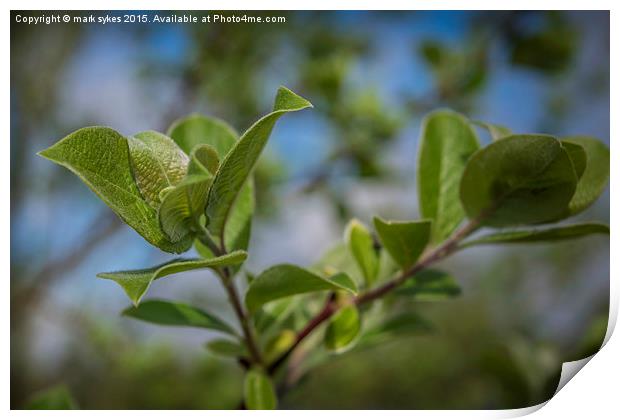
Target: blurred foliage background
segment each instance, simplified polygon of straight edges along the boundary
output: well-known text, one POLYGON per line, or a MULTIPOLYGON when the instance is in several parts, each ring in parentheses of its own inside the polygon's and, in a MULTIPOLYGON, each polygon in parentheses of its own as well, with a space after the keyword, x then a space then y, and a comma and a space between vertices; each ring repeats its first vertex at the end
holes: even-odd
MULTIPOLYGON (((174 119, 194 111, 227 119, 241 132, 269 108, 276 88, 282 83, 314 102, 315 109, 280 121, 257 169, 258 207, 247 269, 257 272, 278 261, 309 265, 340 239, 345 221, 354 216, 368 222, 373 213, 390 218, 413 218, 418 215, 414 178, 419 124, 426 111, 447 106, 476 119, 505 125, 517 132, 546 132, 559 135, 590 134, 609 144, 609 13, 603 12, 274 12, 254 14, 286 16, 286 24, 207 24, 37 25, 11 24, 11 407, 21 408, 41 402, 36 393, 55 386, 53 397, 89 409, 235 408, 240 400, 242 373, 238 366, 209 355, 203 345, 215 334, 146 325, 118 316, 128 302, 115 283, 95 279, 96 272, 153 265, 167 258, 124 225, 74 177, 34 154, 83 125, 108 125, 128 135, 144 129, 165 130, 174 119)), ((533 246, 487 247, 468 250, 446 261, 443 267, 457 275, 464 295, 444 302, 412 303, 434 326, 432 334, 416 335, 331 358, 304 377, 280 402, 283 408, 515 409, 548 400, 556 387, 562 362, 587 356, 599 348, 606 330, 609 295, 609 240, 597 236, 576 242, 533 246)), ((152 294, 205 305, 234 319, 211 273, 199 271, 153 285, 152 294)), ((609 221, 609 193, 579 218, 609 221)))

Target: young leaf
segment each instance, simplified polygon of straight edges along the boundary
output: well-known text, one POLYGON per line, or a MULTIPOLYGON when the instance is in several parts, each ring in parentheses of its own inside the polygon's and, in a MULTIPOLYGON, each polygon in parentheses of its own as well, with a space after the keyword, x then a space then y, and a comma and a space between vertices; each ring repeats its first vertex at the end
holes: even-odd
POLYGON ((168 130, 168 136, 172 138, 185 153, 189 155, 194 148, 199 145, 206 144, 212 146, 216 151, 220 157, 224 157, 237 140, 238 136, 234 129, 225 122, 216 118, 194 114, 188 116, 175 121, 168 130))
MULTIPOLYGON (((215 149, 220 158, 224 157, 236 143, 238 137, 234 130, 224 122, 215 118, 194 114, 176 121, 168 130, 169 136, 187 153, 198 145, 209 145, 215 149)), ((255 206, 253 177, 249 176, 232 207, 225 230, 225 246, 228 251, 239 250, 247 250, 250 236, 252 217, 255 206)), ((213 253, 196 241, 196 247, 204 258, 213 258, 213 253)), ((208 170, 214 175, 214 171, 208 170)))
POLYGON ((127 138, 129 149, 130 160, 135 181, 141 194, 150 206, 157 209, 160 203, 160 192, 164 189, 178 184, 185 177, 189 160, 186 154, 177 146, 173 140, 163 134, 152 131, 146 131, 127 138))
POLYGON ((277 399, 273 385, 270 378, 261 370, 255 367, 246 373, 244 384, 244 397, 246 408, 253 410, 271 410, 276 408, 277 404, 277 399))
POLYGON ((221 331, 232 335, 236 335, 235 330, 217 317, 202 310, 183 303, 160 300, 149 300, 143 302, 137 307, 129 307, 122 312, 122 315, 138 319, 147 322, 162 325, 195 327, 221 331))
POLYGON ((450 274, 436 270, 428 269, 420 272, 408 280, 400 287, 396 291, 397 295, 415 297, 416 300, 427 300, 434 301, 457 296, 461 294, 461 290, 455 280, 450 274))
POLYGON ((294 295, 318 291, 343 289, 352 293, 357 293, 357 288, 354 282, 345 274, 339 274, 328 279, 319 276, 309 271, 297 266, 286 264, 274 266, 264 271, 250 283, 248 290, 245 297, 246 306, 250 312, 254 312, 264 304, 271 301, 294 295))
POLYGON ((476 245, 495 244, 506 243, 504 244, 519 243, 544 242, 554 241, 568 240, 594 234, 605 234, 609 235, 609 226, 598 223, 582 223, 570 225, 542 229, 501 232, 484 236, 460 244, 462 248, 476 245))
POLYGON ((225 242, 227 250, 247 250, 249 243, 251 230, 252 218, 255 207, 254 184, 253 177, 250 176, 242 188, 230 212, 225 230, 225 242))
MULTIPOLYGON (((251 230, 253 212, 255 207, 254 190, 254 182, 251 176, 242 189, 231 212, 225 231, 225 241, 226 249, 230 251, 235 250, 247 250, 248 248, 251 230)), ((204 258, 212 258, 214 255, 212 251, 196 239, 194 245, 199 254, 204 258)))
POLYGON ((97 274, 98 277, 115 281, 122 287, 135 306, 137 306, 153 281, 162 277, 181 272, 199 269, 234 265, 243 262, 247 257, 247 253, 243 251, 235 251, 230 253, 216 258, 208 259, 177 259, 148 269, 125 271, 102 273, 97 274))
POLYGON ((328 349, 334 351, 343 351, 351 345, 358 335, 361 327, 360 317, 356 306, 352 305, 348 305, 339 310, 330 320, 325 333, 325 344, 328 349))
POLYGON ((393 259, 400 265, 402 269, 407 269, 411 267, 415 264, 429 242, 431 230, 431 222, 425 220, 421 221, 401 222, 397 222, 393 221, 387 222, 375 216, 374 221, 375 228, 381 240, 381 242, 390 254, 393 259))
POLYGON ((24 408, 28 410, 73 410, 78 408, 73 397, 65 385, 58 385, 35 394, 26 404, 24 408))
POLYGON ((417 178, 419 206, 422 217, 433 220, 432 233, 432 242, 439 242, 447 237, 461 222, 465 214, 459 201, 459 183, 468 159, 479 147, 479 141, 468 120, 459 114, 449 111, 439 111, 431 114, 423 121, 417 162, 418 166, 417 178))
POLYGON ((461 183, 461 199, 468 216, 472 219, 479 219, 482 224, 497 227, 540 223, 554 220, 563 215, 575 191, 577 180, 575 169, 568 153, 558 140, 550 136, 538 135, 513 135, 497 141, 474 154, 467 165, 461 183))
POLYGON ((183 180, 178 184, 165 190, 158 211, 158 216, 161 228, 171 240, 177 241, 192 233, 200 223, 200 218, 204 212, 208 191, 214 174, 218 166, 218 157, 216 152, 211 146, 202 144, 196 147, 192 152, 187 174, 183 180))
POLYGON ((356 219, 352 219, 345 230, 345 242, 348 246, 352 256, 353 256, 363 275, 366 286, 372 285, 376 279, 379 267, 379 261, 378 254, 374 247, 373 238, 367 228, 360 222, 356 219))
POLYGON ((191 240, 176 242, 170 241, 160 228, 156 212, 144 199, 133 177, 129 154, 127 139, 112 129, 104 127, 88 127, 76 131, 49 148, 38 154, 72 171, 126 223, 134 229, 151 244, 167 252, 178 253, 186 251, 191 245, 191 240))
POLYGON ((218 356, 227 357, 240 358, 249 356, 249 353, 244 345, 238 342, 233 341, 224 339, 218 339, 207 342, 206 346, 209 351, 218 356))
POLYGON ((214 236, 222 238, 233 205, 242 187, 248 178, 266 143, 277 120, 286 113, 301 110, 312 106, 309 102, 282 86, 278 91, 275 101, 273 112, 262 118, 246 131, 224 158, 216 175, 209 193, 206 212, 209 219, 208 229, 214 236))
POLYGON ((491 136, 492 140, 494 141, 504 137, 506 137, 512 134, 511 130, 505 126, 487 123, 480 121, 471 121, 475 124, 487 130, 491 136))
POLYGON ((264 353, 264 357, 268 364, 275 360, 292 346, 295 341, 296 337, 295 332, 289 329, 281 330, 277 335, 274 336, 266 343, 264 353))
POLYGON ((563 139, 564 144, 568 143, 580 145, 585 151, 587 162, 577 185, 575 193, 568 206, 569 215, 574 215, 581 212, 586 209, 601 195, 605 188, 609 179, 610 157, 610 153, 608 148, 603 143, 596 139, 587 137, 577 136, 563 139))

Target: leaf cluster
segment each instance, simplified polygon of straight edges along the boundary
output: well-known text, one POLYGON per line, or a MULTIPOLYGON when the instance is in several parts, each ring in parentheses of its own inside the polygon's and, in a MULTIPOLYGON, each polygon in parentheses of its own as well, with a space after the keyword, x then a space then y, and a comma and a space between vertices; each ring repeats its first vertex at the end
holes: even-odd
POLYGON ((325 324, 320 345, 314 347, 314 366, 334 353, 377 344, 404 334, 432 333, 433 325, 412 309, 412 301, 452 299, 462 293, 453 275, 429 267, 454 252, 474 245, 526 243, 571 239, 593 234, 608 234, 610 228, 599 223, 557 224, 586 210, 602 194, 609 177, 609 149, 597 139, 580 136, 563 138, 538 134, 513 134, 505 127, 474 121, 452 111, 440 110, 427 115, 422 124, 417 163, 417 190, 421 219, 392 221, 375 216, 372 228, 354 218, 346 227, 342 241, 311 268, 282 263, 246 277, 247 289, 242 304, 236 293, 233 277, 246 259, 254 205, 252 172, 277 120, 284 114, 310 107, 311 103, 285 88, 279 88, 272 112, 258 120, 240 137, 224 121, 193 114, 174 123, 166 134, 149 131, 126 137, 109 128, 91 127, 78 130, 39 154, 73 171, 122 219, 151 244, 169 253, 182 253, 194 245, 201 258, 173 260, 152 268, 98 274, 119 284, 134 304, 123 312, 125 316, 160 325, 209 329, 225 335, 207 344, 207 349, 218 356, 235 358, 247 368, 244 389, 245 406, 255 409, 275 409, 277 401, 273 380, 275 370, 310 333, 325 324), (210 268, 221 278, 239 318, 241 331, 207 311, 181 302, 142 299, 154 280, 183 271, 210 268), (483 147, 475 127, 488 129, 493 142, 483 147), (480 228, 501 229, 470 238, 480 228))

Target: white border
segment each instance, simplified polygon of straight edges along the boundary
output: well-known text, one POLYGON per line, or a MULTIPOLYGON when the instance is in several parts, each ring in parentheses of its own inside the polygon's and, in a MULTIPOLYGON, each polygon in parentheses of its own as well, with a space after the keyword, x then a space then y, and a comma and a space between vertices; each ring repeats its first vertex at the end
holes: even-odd
MULTIPOLYGON (((400 10, 413 9, 422 10, 461 9, 486 10, 531 9, 611 10, 611 116, 617 108, 617 84, 615 80, 618 70, 616 44, 620 20, 613 6, 618 2, 607 1, 541 0, 503 1, 458 0, 416 1, 321 0, 295 2, 278 0, 250 1, 219 1, 202 2, 179 0, 173 2, 160 0, 139 0, 130 2, 117 0, 82 2, 72 0, 57 1, 53 3, 42 1, 11 1, 2 2, 7 6, 4 21, 2 47, 3 57, 9 57, 10 39, 9 10, 41 10, 50 9, 79 10, 87 7, 93 10, 111 10, 115 9, 138 10, 185 10, 216 9, 261 10, 303 10, 308 9, 331 10, 345 9, 362 10, 400 10)), ((597 418, 610 418, 619 411, 617 389, 619 369, 620 341, 611 335, 617 319, 619 294, 618 279, 618 265, 611 267, 610 321, 606 337, 607 344, 578 375, 578 379, 569 382, 548 404, 519 410, 489 411, 393 411, 386 413, 392 419, 497 418, 516 417, 536 411, 532 418, 543 419, 581 419, 586 416, 597 418)), ((146 415, 151 419, 168 418, 172 415, 203 420, 205 416, 227 419, 248 416, 258 419, 277 419, 292 416, 302 419, 312 419, 317 415, 331 417, 353 415, 361 419, 375 417, 376 413, 369 411, 351 413, 303 411, 287 412, 245 412, 223 411, 205 413, 201 411, 182 411, 174 412, 152 411, 136 413, 132 411, 116 411, 114 417, 124 418, 146 415)), ((1 156, 4 175, 1 179, 1 188, 5 196, 1 210, 2 214, 3 253, 5 307, 2 322, 5 337, 9 337, 10 294, 9 290, 10 212, 8 192, 10 188, 10 154, 5 152, 1 156)), ((10 69, 6 63, 0 67, 5 82, 2 118, 5 129, 4 144, 8 144, 10 121, 10 69)), ((7 411, 10 405, 10 354, 8 342, 2 349, 2 363, 4 378, 0 391, 7 411)), ((82 418, 85 412, 41 412, 11 411, 11 416, 18 418, 30 418, 44 416, 60 419, 82 418)), ((610 261, 619 261, 617 236, 611 236, 610 261)), ((611 191, 619 177, 620 166, 611 161, 611 191)), ((611 194, 611 222, 613 226, 613 215, 620 211, 620 206, 616 195, 611 194)), ((91 411, 87 415, 95 419, 108 417, 110 413, 103 411, 91 411)), ((618 126, 611 117, 611 137, 617 138, 618 126)))

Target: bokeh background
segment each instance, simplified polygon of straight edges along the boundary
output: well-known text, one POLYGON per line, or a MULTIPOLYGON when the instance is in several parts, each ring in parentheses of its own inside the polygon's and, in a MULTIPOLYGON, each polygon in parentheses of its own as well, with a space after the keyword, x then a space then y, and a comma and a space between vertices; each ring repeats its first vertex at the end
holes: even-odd
MULTIPOLYGON (((148 128, 164 131, 174 119, 194 111, 227 119, 241 132, 270 108, 276 88, 282 83, 312 101, 316 108, 280 120, 257 170, 258 206, 247 269, 257 272, 279 261, 309 265, 341 238, 344 224, 351 216, 369 222, 373 214, 402 219, 418 217, 414 175, 420 121, 427 111, 446 106, 480 120, 503 124, 518 132, 592 135, 609 144, 609 13, 603 12, 272 12, 252 15, 286 16, 286 24, 204 24, 28 25, 15 23, 12 12, 11 37, 11 406, 20 409, 39 391, 62 385, 81 408, 235 408, 240 400, 242 371, 236 364, 212 357, 202 345, 215 336, 203 331, 156 327, 118 316, 129 302, 117 284, 94 277, 97 272, 151 266, 168 258, 119 221, 74 175, 34 155, 74 130, 87 125, 107 125, 128 135, 148 128)), ((319 365, 280 401, 283 408, 488 409, 524 407, 549 399, 558 382, 561 362, 587 356, 599 348, 607 326, 609 291, 609 240, 603 236, 550 245, 471 248, 441 265, 458 276, 463 296, 443 302, 417 304, 418 311, 435 324, 434 334, 408 336, 368 350, 347 352, 319 365)), ((215 279, 207 272, 190 272, 153 284, 151 295, 202 304, 234 320, 215 279)), ((609 221, 609 192, 578 219, 609 221)))

